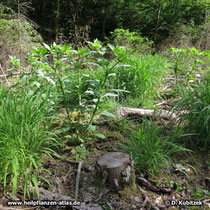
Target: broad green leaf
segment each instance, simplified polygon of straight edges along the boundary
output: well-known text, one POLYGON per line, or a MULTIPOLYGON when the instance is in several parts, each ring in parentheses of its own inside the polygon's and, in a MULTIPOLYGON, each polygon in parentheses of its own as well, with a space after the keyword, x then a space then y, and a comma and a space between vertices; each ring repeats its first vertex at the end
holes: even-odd
POLYGON ((95 131, 96 130, 96 126, 90 125, 89 125, 87 129, 89 131, 95 131))
POLYGON ((97 97, 96 99, 93 99, 94 104, 95 103, 99 102, 98 101, 97 97))
POLYGON ((91 76, 88 74, 82 74, 83 77, 88 78, 91 76))
POLYGON ((44 47, 48 50, 50 51, 50 46, 44 43, 43 42, 44 47))
POLYGON ((43 48, 38 51, 43 55, 45 55, 47 53, 47 49, 45 48, 43 48))
POLYGON ((108 66, 110 63, 110 61, 106 59, 99 58, 97 61, 100 62, 98 63, 106 66, 108 66))
POLYGON ((32 83, 38 87, 38 88, 42 85, 38 82, 36 81, 32 83))
POLYGON ((55 81, 50 78, 51 77, 45 76, 45 79, 53 85, 55 85, 55 81))
POLYGON ((32 53, 36 54, 37 53, 37 49, 35 48, 34 48, 30 50, 32 53))
POLYGON ((61 49, 64 51, 66 51, 68 48, 69 47, 65 44, 64 44, 61 49))
POLYGON ((103 95, 102 98, 107 97, 118 97, 118 95, 113 93, 107 93, 103 95))
POLYGON ((103 109, 109 109, 113 107, 106 105, 100 104, 97 106, 103 109))
POLYGON ((103 134, 99 133, 94 133, 93 135, 102 139, 105 139, 106 138, 103 134))
POLYGON ((111 113, 106 111, 107 112, 102 112, 101 115, 104 116, 116 118, 116 115, 115 115, 111 113))
POLYGON ((117 65, 116 68, 123 67, 130 67, 130 65, 124 64, 125 65, 120 64, 122 65, 117 65))
POLYGON ((120 92, 124 92, 129 93, 131 92, 126 90, 120 89, 110 89, 110 91, 120 92))

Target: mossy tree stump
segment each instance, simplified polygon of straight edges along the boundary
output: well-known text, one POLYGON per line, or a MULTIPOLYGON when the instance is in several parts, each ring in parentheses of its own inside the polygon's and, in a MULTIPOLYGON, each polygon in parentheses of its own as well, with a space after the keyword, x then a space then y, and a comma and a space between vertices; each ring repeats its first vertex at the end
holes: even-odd
POLYGON ((97 178, 102 186, 106 183, 107 183, 113 188, 118 191, 123 190, 126 186, 133 185, 133 180, 135 179, 133 167, 133 162, 129 155, 123 153, 117 152, 111 152, 113 153, 108 153, 100 157, 96 163, 96 166, 97 178))

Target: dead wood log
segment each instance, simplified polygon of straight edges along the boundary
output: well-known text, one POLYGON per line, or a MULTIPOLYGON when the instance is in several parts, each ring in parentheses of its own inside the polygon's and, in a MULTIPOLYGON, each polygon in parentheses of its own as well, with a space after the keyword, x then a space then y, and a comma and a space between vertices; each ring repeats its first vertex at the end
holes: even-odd
POLYGON ((111 152, 113 153, 108 153, 99 158, 97 162, 96 163, 96 169, 97 175, 99 179, 99 181, 103 186, 105 183, 109 183, 112 187, 118 191, 121 190, 127 185, 131 184, 134 176, 133 171, 133 162, 130 157, 129 155, 123 153, 117 152, 111 152))
POLYGON ((154 182, 150 180, 146 179, 143 177, 137 177, 137 179, 136 179, 138 184, 145 187, 147 189, 154 192, 158 193, 169 194, 174 192, 174 190, 175 192, 177 187, 175 183, 173 187, 161 187, 159 186, 154 182))
POLYGON ((165 110, 157 111, 149 109, 129 108, 131 107, 122 107, 117 110, 117 112, 118 116, 123 117, 127 117, 138 116, 142 118, 142 117, 146 117, 150 118, 154 117, 159 119, 160 118, 167 120, 172 119, 174 120, 178 117, 173 113, 165 110))

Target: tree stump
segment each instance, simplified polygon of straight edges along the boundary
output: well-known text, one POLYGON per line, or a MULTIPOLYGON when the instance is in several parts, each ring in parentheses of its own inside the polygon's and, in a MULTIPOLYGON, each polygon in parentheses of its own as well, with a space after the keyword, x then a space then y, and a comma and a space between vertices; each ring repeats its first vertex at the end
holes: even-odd
POLYGON ((133 163, 129 155, 123 153, 117 152, 111 152, 113 153, 108 153, 100 157, 96 163, 97 178, 98 178, 100 183, 102 186, 106 183, 110 184, 112 188, 116 189, 117 191, 121 190, 126 186, 127 186, 132 183, 133 185, 133 180, 135 180, 134 176, 133 163))

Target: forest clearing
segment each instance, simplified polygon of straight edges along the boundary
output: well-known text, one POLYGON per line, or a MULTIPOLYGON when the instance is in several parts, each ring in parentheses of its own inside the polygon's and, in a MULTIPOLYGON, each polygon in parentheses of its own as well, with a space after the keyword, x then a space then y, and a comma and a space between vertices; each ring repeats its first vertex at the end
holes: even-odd
POLYGON ((43 1, 1 0, 0 5, 0 210, 25 209, 79 209, 84 210, 175 209, 210 209, 210 156, 209 152, 210 128, 210 44, 210 13, 208 0, 174 0, 170 1, 162 0, 143 1, 131 0, 119 0, 69 1, 63 0, 43 1))

